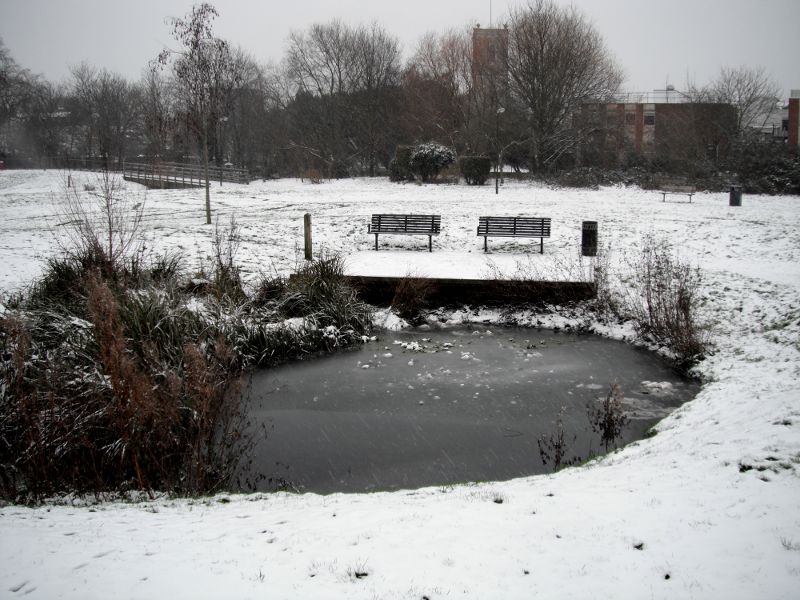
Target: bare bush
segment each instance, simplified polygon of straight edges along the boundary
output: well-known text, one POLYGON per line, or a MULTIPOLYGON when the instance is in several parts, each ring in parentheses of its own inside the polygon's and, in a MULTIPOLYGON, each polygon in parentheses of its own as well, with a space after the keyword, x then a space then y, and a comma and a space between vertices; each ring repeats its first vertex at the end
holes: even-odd
POLYGON ((64 187, 64 204, 59 213, 62 229, 58 230, 57 241, 64 255, 71 258, 94 256, 107 274, 119 269, 124 262, 142 251, 140 231, 145 203, 144 197, 133 195, 125 190, 118 176, 105 171, 96 177, 95 185, 86 186, 90 189, 82 193, 74 187, 64 187))
POLYGON ((592 261, 593 276, 596 294, 595 299, 595 306, 599 313, 612 314, 620 314, 622 311, 622 305, 617 290, 615 290, 612 284, 612 270, 611 266, 612 258, 612 252, 610 244, 607 242, 599 246, 597 255, 592 261))
POLYGON ((707 345, 706 330, 697 320, 697 312, 702 275, 699 269, 691 266, 677 257, 669 241, 648 237, 643 241, 641 253, 631 263, 633 274, 633 292, 627 305, 639 333, 667 346, 674 354, 679 367, 688 367, 701 358, 707 345))
POLYGON ((570 444, 576 442, 577 436, 573 434, 572 438, 568 440, 563 421, 566 407, 562 407, 557 416, 555 423, 555 431, 545 436, 540 437, 537 441, 540 457, 544 466, 552 464, 554 473, 564 467, 579 463, 581 459, 577 456, 567 458, 570 444))
POLYGON ((592 431, 599 434, 606 453, 612 445, 616 448, 617 442, 621 437, 624 429, 629 424, 629 419, 624 413, 622 405, 623 395, 621 387, 616 383, 610 386, 609 391, 598 407, 590 403, 587 407, 587 413, 592 431))

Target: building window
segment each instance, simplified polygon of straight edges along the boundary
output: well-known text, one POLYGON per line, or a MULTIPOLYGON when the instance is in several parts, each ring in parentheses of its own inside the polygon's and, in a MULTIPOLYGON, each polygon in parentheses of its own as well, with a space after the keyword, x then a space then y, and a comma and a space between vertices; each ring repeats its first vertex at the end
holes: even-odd
POLYGON ((653 114, 648 114, 644 116, 644 125, 651 125, 651 126, 655 124, 655 115, 653 114))

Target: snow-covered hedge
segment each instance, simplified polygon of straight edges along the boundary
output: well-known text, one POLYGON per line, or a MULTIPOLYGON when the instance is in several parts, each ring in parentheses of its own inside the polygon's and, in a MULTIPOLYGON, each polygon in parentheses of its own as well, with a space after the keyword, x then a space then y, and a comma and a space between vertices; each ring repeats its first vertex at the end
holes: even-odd
POLYGON ((412 172, 424 182, 426 182, 436 178, 441 171, 455 162, 456 158, 456 154, 452 149, 437 143, 430 142, 416 146, 411 153, 410 160, 410 165, 412 172))

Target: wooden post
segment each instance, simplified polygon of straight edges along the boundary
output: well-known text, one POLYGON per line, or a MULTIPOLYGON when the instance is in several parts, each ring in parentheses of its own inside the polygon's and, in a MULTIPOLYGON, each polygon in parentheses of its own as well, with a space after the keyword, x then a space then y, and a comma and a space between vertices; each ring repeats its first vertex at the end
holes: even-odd
POLYGON ((304 216, 304 238, 305 260, 309 260, 309 261, 313 259, 312 250, 312 240, 311 217, 310 213, 306 213, 304 216))

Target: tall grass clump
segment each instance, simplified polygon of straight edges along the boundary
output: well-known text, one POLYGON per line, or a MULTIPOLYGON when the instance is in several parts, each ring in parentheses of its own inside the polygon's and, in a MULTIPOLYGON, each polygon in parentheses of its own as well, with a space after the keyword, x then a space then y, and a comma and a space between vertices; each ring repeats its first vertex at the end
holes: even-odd
POLYGON ((239 304, 248 299, 242 281, 240 268, 236 263, 236 258, 241 242, 241 230, 235 218, 231 216, 229 226, 221 229, 218 220, 215 225, 215 231, 212 243, 213 245, 215 262, 212 277, 213 284, 212 288, 218 300, 224 299, 230 303, 239 304))
POLYGON ((372 315, 370 307, 358 299, 354 290, 346 283, 344 273, 344 261, 341 256, 335 254, 322 255, 317 259, 302 266, 294 276, 290 279, 280 304, 280 310, 288 318, 304 318, 318 328, 334 327, 343 331, 348 331, 359 337, 371 328, 372 315))

